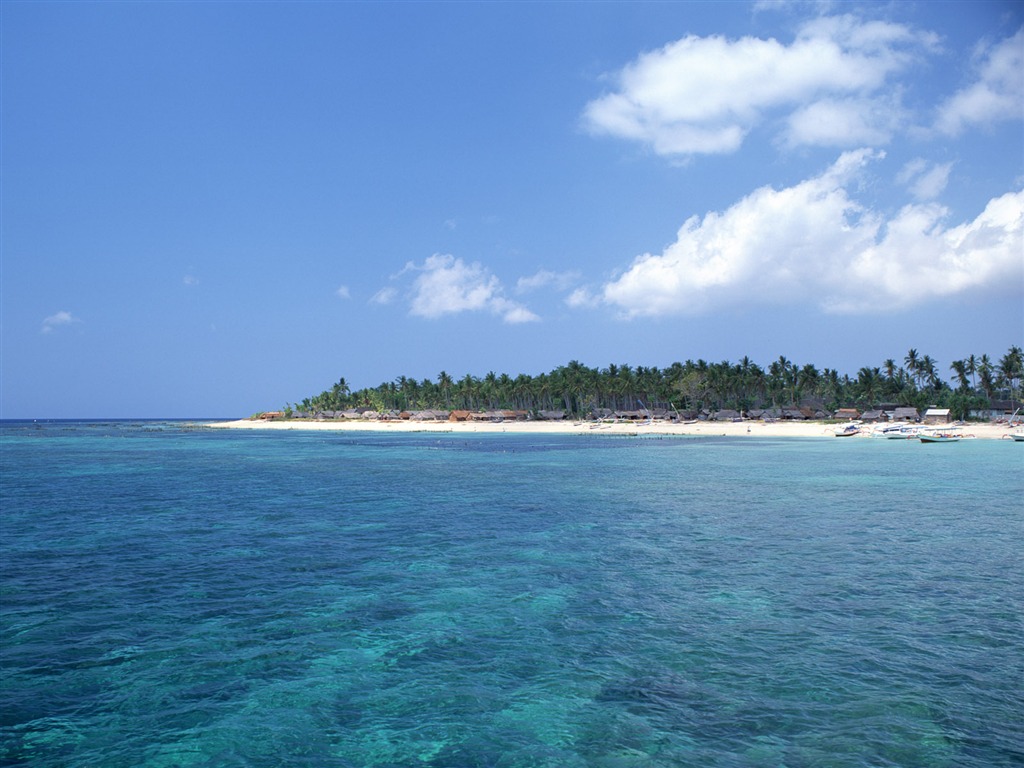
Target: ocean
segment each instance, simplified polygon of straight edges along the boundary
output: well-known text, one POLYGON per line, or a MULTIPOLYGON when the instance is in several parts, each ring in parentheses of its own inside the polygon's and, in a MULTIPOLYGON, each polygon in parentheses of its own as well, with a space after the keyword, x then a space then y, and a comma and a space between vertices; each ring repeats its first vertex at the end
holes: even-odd
POLYGON ((978 440, 939 445, 879 440, 341 433, 210 430, 173 422, 4 422, 0 441, 0 766, 170 767, 175 766, 402 766, 528 768, 704 766, 986 768, 1024 765, 1024 444, 978 440))

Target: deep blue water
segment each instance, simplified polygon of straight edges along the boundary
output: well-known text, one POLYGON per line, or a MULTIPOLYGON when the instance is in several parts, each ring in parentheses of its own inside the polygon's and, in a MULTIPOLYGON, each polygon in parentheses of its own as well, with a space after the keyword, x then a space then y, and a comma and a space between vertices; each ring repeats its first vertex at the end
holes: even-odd
POLYGON ((928 446, 908 441, 406 435, 213 431, 159 423, 5 424, 1 427, 0 764, 7 766, 494 766, 498 767, 811 766, 1020 766, 1024 761, 1024 445, 994 440, 928 446))

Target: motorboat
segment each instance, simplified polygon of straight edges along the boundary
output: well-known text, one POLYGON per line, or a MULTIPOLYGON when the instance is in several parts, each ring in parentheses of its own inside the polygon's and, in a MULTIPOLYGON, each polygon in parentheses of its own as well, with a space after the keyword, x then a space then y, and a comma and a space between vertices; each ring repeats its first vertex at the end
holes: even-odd
POLYGON ((893 424, 874 429, 871 434, 872 438, 893 439, 911 439, 918 436, 920 429, 915 426, 907 424, 893 424))
POLYGON ((951 429, 950 428, 921 431, 918 436, 922 443, 957 442, 966 439, 973 439, 975 435, 965 434, 956 429, 951 429))

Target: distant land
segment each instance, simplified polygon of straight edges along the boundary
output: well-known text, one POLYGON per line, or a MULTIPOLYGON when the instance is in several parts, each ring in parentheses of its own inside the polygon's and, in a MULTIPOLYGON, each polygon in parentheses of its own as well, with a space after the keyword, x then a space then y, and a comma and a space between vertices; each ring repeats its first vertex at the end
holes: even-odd
POLYGON ((1024 361, 1021 346, 1014 345, 1001 358, 973 354, 944 366, 928 355, 911 348, 901 361, 889 358, 876 367, 864 366, 852 375, 808 363, 800 365, 782 356, 764 367, 745 356, 738 363, 687 360, 664 368, 611 364, 604 368, 591 368, 575 360, 539 376, 490 372, 481 378, 468 374, 456 379, 442 370, 433 381, 402 376, 371 388, 352 391, 343 376, 329 389, 285 406, 281 412, 286 417, 329 417, 354 409, 379 413, 434 409, 476 411, 504 409, 582 418, 589 415, 622 412, 661 413, 683 418, 730 409, 742 414, 771 409, 803 409, 806 414, 827 416, 847 407, 867 411, 882 407, 947 408, 954 419, 987 419, 1020 406, 1024 361))

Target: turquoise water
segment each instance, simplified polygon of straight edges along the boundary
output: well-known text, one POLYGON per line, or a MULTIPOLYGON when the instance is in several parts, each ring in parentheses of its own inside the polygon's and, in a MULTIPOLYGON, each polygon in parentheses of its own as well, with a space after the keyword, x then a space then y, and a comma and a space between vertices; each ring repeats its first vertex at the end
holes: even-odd
POLYGON ((908 441, 413 435, 231 432, 155 423, 6 424, 2 427, 2 591, 0 595, 0 764, 7 766, 595 766, 611 768, 667 766, 1018 766, 1024 764, 1024 445, 992 440, 928 446, 908 441))

